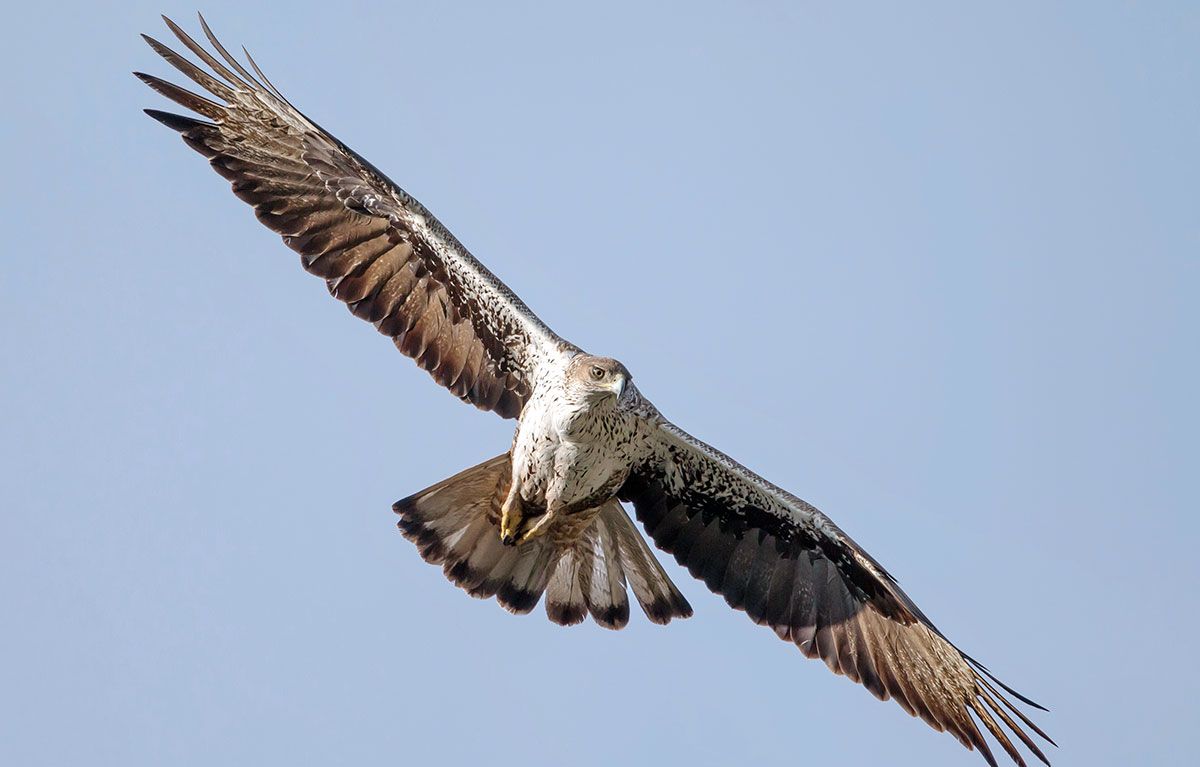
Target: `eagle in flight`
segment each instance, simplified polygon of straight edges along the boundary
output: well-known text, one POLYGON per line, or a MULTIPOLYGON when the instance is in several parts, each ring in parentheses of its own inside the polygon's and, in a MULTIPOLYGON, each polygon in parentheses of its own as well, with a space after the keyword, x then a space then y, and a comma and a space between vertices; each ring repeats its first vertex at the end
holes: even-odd
POLYGON ((509 450, 394 504, 401 532, 454 583, 477 598, 494 597, 512 613, 529 613, 543 597, 550 620, 567 626, 590 617, 603 628, 620 629, 630 620, 628 588, 652 623, 691 616, 691 608, 644 541, 621 504, 630 504, 652 541, 733 606, 803 652, 925 721, 996 763, 978 721, 1017 764, 1025 764, 1009 733, 1049 764, 1027 729, 1052 742, 1008 697, 1041 708, 1002 683, 943 636, 883 567, 820 511, 672 424, 641 394, 625 366, 615 359, 590 354, 555 334, 413 197, 293 106, 268 80, 247 53, 245 66, 227 52, 200 18, 211 52, 168 19, 167 27, 210 71, 146 35, 149 46, 208 94, 203 96, 151 75, 136 73, 145 84, 204 119, 147 109, 149 115, 182 135, 283 240, 353 314, 369 322, 454 396, 518 423, 509 450))

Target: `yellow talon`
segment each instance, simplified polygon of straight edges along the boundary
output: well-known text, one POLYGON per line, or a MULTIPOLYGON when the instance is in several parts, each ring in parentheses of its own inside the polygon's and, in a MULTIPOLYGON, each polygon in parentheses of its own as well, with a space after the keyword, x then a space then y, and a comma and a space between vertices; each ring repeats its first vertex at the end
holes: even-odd
POLYGON ((528 528, 517 538, 516 545, 519 545, 545 534, 548 530, 548 524, 552 518, 551 513, 545 513, 540 516, 535 523, 528 528))
POLYGON ((517 545, 519 532, 524 520, 519 497, 515 494, 509 494, 501 508, 500 533, 501 542, 507 545, 517 545))

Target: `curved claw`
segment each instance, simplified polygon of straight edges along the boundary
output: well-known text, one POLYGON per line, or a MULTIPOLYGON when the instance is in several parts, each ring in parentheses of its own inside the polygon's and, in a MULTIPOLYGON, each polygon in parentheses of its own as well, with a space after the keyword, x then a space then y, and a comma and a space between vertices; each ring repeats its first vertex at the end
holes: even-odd
POLYGON ((539 516, 534 524, 531 525, 517 537, 515 545, 519 545, 545 534, 549 528, 549 523, 554 516, 548 512, 539 516))
POLYGON ((519 542, 520 530, 525 520, 521 503, 519 497, 516 493, 510 493, 506 498, 501 508, 500 531, 500 537, 503 545, 515 546, 519 542))

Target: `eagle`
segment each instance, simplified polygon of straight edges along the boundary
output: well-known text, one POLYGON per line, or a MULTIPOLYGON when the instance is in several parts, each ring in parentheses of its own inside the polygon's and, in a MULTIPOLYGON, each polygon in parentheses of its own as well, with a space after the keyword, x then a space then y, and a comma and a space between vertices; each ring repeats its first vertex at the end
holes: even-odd
POLYGON ((208 160, 263 222, 300 255, 303 268, 324 280, 329 291, 459 399, 517 423, 509 450, 395 503, 399 529, 449 580, 477 598, 493 598, 514 614, 529 613, 543 598, 550 621, 569 626, 590 617, 603 628, 620 629, 630 620, 629 590, 649 620, 660 625, 693 612, 624 509, 628 504, 652 541, 734 608, 883 700, 889 699, 996 765, 984 728, 1016 764, 1025 764, 1013 736, 1043 763, 1050 764, 1032 735, 1054 743, 1011 699, 1042 709, 1006 685, 948 640, 878 562, 819 510, 669 422, 638 389, 629 370, 614 358, 593 355, 557 335, 411 195, 292 105, 245 52, 245 65, 227 51, 200 17, 210 50, 164 16, 168 29, 208 70, 145 34, 150 47, 206 93, 197 93, 148 74, 135 73, 144 83, 197 116, 145 110, 208 160))

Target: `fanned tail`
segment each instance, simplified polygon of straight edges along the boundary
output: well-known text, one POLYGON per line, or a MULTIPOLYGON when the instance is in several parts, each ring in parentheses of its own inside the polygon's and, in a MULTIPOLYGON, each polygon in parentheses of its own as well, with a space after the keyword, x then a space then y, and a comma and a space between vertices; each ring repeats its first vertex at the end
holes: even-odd
POLYGON ((498 525, 498 499, 503 497, 511 468, 505 453, 466 470, 394 504, 393 509, 401 516, 398 526, 427 562, 441 566, 448 580, 478 598, 495 597, 502 606, 518 615, 530 612, 545 593, 547 617, 561 625, 579 624, 590 614, 599 626, 618 630, 628 623, 630 611, 627 589, 631 588, 650 621, 662 624, 692 615, 691 607, 666 574, 616 499, 601 506, 588 526, 577 536, 567 537, 550 533, 513 547, 501 543, 498 525))

